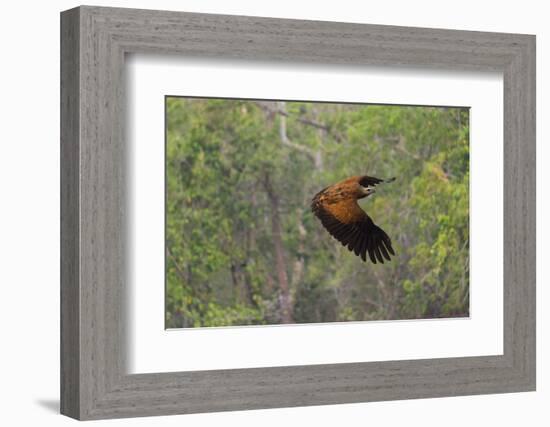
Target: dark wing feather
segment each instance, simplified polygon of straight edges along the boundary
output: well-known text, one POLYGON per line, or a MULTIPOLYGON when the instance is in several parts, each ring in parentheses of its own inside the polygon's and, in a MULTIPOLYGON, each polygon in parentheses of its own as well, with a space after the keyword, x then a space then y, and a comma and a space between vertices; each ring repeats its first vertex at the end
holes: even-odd
POLYGON ((395 255, 389 236, 379 227, 375 224, 369 216, 360 208, 356 201, 352 199, 340 201, 332 204, 322 203, 321 199, 317 196, 313 199, 312 206, 312 210, 319 219, 326 230, 344 246, 366 261, 367 255, 372 262, 376 264, 377 262, 384 263, 384 259, 390 260, 390 254, 395 255), (340 214, 340 212, 345 212, 345 214, 340 214))
POLYGON ((395 177, 388 179, 382 179, 365 175, 366 176, 361 176, 358 181, 361 186, 366 187, 373 187, 378 184, 385 182, 387 183, 395 180, 395 177))

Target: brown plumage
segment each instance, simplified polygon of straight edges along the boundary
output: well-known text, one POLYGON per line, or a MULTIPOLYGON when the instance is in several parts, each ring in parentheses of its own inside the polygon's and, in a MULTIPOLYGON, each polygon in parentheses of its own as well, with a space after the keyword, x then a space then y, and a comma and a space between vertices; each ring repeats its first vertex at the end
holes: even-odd
POLYGON ((321 221, 326 230, 343 245, 366 261, 367 253, 372 263, 384 263, 384 258, 389 261, 391 255, 395 255, 390 239, 386 233, 374 223, 358 204, 356 200, 367 197, 375 192, 373 187, 380 183, 392 181, 396 178, 385 180, 368 176, 354 176, 328 187, 316 194, 312 200, 311 207, 312 211, 321 221))

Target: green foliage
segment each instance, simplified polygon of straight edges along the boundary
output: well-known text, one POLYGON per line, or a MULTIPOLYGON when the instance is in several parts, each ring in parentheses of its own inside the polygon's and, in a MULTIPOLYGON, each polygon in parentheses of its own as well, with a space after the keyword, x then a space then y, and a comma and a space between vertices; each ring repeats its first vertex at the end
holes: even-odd
POLYGON ((293 322, 309 322, 468 316, 469 298, 469 161, 468 109, 454 108, 388 106, 292 102, 284 103, 230 100, 167 98, 166 196, 166 327, 192 327, 280 323, 285 320, 282 311, 287 294, 293 322), (362 174, 398 179, 360 203, 373 220, 391 236, 397 255, 392 261, 383 265, 364 263, 328 235, 310 211, 309 204, 314 194, 323 188, 349 176, 362 174))

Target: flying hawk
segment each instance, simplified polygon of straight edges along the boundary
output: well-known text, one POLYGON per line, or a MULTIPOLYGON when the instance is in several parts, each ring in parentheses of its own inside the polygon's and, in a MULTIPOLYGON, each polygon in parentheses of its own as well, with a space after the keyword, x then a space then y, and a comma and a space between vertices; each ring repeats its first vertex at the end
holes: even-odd
POLYGON ((312 200, 311 207, 314 214, 321 220, 322 224, 331 235, 365 261, 367 253, 371 261, 376 264, 377 262, 384 263, 384 258, 389 261, 390 255, 395 255, 390 239, 386 233, 374 223, 370 217, 358 206, 357 200, 375 193, 374 187, 378 184, 395 180, 395 178, 385 180, 364 175, 366 176, 353 176, 326 188, 317 193, 312 200))

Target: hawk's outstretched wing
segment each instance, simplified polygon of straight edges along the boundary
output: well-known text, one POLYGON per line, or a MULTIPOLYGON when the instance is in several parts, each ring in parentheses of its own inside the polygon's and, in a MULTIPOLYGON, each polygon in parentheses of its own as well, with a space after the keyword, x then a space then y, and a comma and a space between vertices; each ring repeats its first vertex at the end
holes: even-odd
MULTIPOLYGON (((380 228, 372 220, 358 205, 356 198, 348 197, 339 190, 335 194, 331 186, 316 195, 313 200, 311 206, 313 212, 321 221, 323 225, 331 235, 365 261, 367 254, 373 263, 384 263, 384 259, 390 260, 390 254, 395 255, 389 236, 380 228)), ((373 182, 368 185, 374 185, 379 182, 373 182)))

